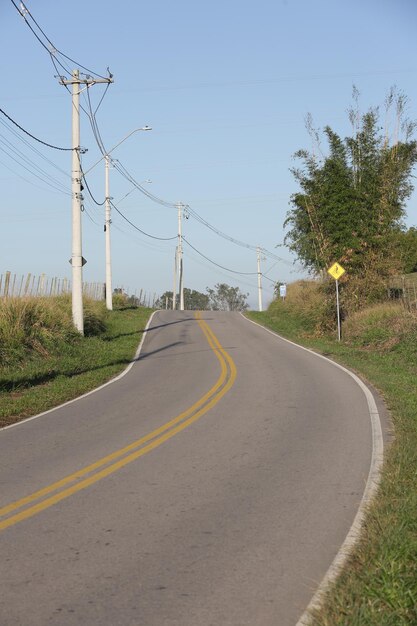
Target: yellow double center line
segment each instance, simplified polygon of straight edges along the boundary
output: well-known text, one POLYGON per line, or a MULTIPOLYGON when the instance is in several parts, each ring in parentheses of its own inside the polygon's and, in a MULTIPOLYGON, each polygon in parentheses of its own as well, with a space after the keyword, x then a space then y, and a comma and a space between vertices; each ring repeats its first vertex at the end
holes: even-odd
POLYGON ((31 517, 108 476, 156 448, 186 428, 214 407, 233 385, 236 377, 236 367, 231 357, 224 349, 211 329, 201 318, 201 313, 195 313, 198 323, 220 364, 221 370, 219 378, 210 390, 195 403, 176 417, 143 437, 83 468, 27 496, 0 508, 0 531, 31 517))

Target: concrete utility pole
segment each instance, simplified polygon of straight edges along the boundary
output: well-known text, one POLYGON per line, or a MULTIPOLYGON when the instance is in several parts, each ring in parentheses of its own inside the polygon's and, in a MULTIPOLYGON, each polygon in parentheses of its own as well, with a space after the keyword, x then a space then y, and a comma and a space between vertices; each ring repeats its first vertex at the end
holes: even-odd
POLYGON ((259 311, 263 311, 262 300, 262 286, 261 275, 262 277, 261 270, 261 250, 259 246, 257 248, 257 263, 258 285, 258 309, 259 311))
POLYGON ((178 279, 179 276, 179 310, 184 311, 184 298, 183 275, 183 259, 182 236, 182 217, 184 206, 181 202, 177 204, 178 216, 178 242, 175 253, 174 271, 173 288, 173 298, 172 309, 176 310, 176 294, 178 279))
MULTIPOLYGON (((111 200, 109 188, 109 172, 112 161, 110 157, 110 153, 132 135, 139 131, 148 131, 153 129, 148 126, 144 126, 133 130, 129 133, 113 147, 93 165, 87 170, 83 172, 84 176, 93 169, 104 159, 105 163, 105 244, 105 261, 106 293, 106 307, 109 311, 113 309, 112 300, 112 276, 111 253, 111 238, 110 234, 111 228, 111 200)), ((131 193, 131 189, 122 199, 131 193)), ((143 182, 150 183, 149 179, 143 182)))
POLYGON ((84 335, 83 304, 82 296, 83 292, 82 267, 85 262, 82 255, 81 209, 83 197, 81 191, 81 160, 80 133, 80 115, 79 98, 81 91, 80 86, 85 84, 85 89, 97 83, 108 83, 113 82, 113 78, 103 79, 97 79, 87 76, 80 78, 79 70, 73 70, 71 79, 67 79, 61 78, 60 84, 65 85, 72 85, 72 203, 72 253, 71 257, 72 273, 72 312, 73 322, 78 331, 84 335))
POLYGON ((178 247, 177 245, 175 251, 174 265, 174 269, 173 288, 172 307, 172 311, 176 309, 176 298, 177 278, 177 272, 178 252, 178 247))
POLYGON ((112 277, 111 254, 111 240, 110 235, 111 213, 111 209, 110 202, 111 200, 109 188, 109 176, 110 158, 107 153, 105 156, 105 229, 105 256, 106 300, 106 308, 109 310, 113 310, 112 299, 112 277))
POLYGON ((180 301, 179 306, 179 310, 184 311, 184 299, 183 276, 183 260, 182 237, 182 218, 183 206, 180 202, 177 206, 178 210, 178 260, 179 282, 179 295, 180 301))

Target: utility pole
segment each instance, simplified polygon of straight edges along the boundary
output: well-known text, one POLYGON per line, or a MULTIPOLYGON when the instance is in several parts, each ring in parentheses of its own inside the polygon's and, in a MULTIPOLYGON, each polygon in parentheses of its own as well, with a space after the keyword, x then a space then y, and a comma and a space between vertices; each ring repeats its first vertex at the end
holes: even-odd
POLYGON ((183 205, 179 202, 177 206, 178 210, 178 260, 179 282, 179 300, 180 298, 179 306, 179 310, 184 311, 184 299, 183 276, 183 260, 182 237, 182 217, 183 205))
MULTIPOLYGON (((110 150, 105 154, 93 165, 89 169, 82 173, 84 177, 104 159, 105 165, 105 223, 104 227, 105 235, 105 255, 106 297, 106 306, 108 310, 113 310, 112 299, 112 276, 111 253, 111 240, 110 236, 111 214, 111 203, 112 197, 110 196, 109 185, 109 172, 112 161, 109 154, 133 134, 139 131, 148 131, 153 129, 146 125, 145 127, 137 128, 129 133, 110 150)), ((149 179, 143 182, 151 182, 149 179)), ((126 197, 130 192, 123 197, 126 197)))
POLYGON ((261 275, 262 277, 261 270, 261 250, 259 246, 257 248, 257 263, 258 285, 258 309, 259 311, 263 311, 262 300, 262 286, 261 275))
POLYGON ((178 247, 177 245, 175 250, 174 267, 174 271, 173 288, 172 309, 173 310, 177 309, 176 308, 176 299, 177 279, 177 272, 178 252, 178 247))
POLYGON ((109 188, 109 178, 110 158, 107 153, 105 156, 105 227, 104 225, 105 233, 105 260, 106 292, 106 308, 109 310, 113 310, 112 299, 112 278, 111 255, 110 225, 111 223, 111 207, 110 202, 111 200, 109 188))
POLYGON ((82 254, 81 209, 83 197, 81 191, 81 155, 83 151, 80 146, 80 115, 79 98, 81 91, 80 86, 85 84, 85 90, 97 83, 108 83, 113 82, 113 78, 103 79, 98 79, 87 76, 80 78, 79 70, 73 70, 71 79, 60 78, 60 85, 72 85, 72 205, 72 253, 71 257, 72 273, 72 312, 73 322, 79 333, 84 334, 83 305, 82 295, 83 291, 82 268, 85 263, 82 254))

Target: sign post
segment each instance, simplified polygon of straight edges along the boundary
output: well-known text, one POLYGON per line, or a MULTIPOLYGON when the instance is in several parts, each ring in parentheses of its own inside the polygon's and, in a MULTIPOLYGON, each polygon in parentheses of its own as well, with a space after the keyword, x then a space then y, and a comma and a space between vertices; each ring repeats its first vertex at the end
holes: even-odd
POLYGON ((338 341, 342 340, 341 339, 341 325, 340 316, 339 293, 339 284, 338 279, 345 273, 345 269, 338 263, 334 263, 327 271, 335 280, 336 286, 336 292, 337 314, 338 336, 338 341))

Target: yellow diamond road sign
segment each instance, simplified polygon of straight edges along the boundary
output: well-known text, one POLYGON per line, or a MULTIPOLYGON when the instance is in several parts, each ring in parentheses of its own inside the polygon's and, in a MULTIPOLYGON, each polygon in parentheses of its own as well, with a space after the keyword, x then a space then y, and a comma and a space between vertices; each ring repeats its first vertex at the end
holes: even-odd
POLYGON ((345 269, 338 263, 334 263, 327 271, 333 278, 337 280, 345 273, 345 269))

